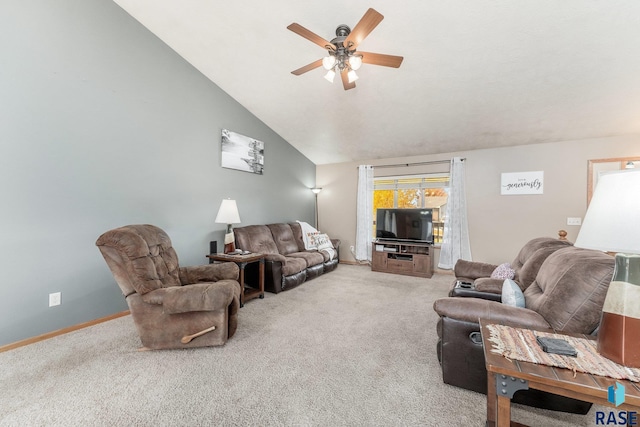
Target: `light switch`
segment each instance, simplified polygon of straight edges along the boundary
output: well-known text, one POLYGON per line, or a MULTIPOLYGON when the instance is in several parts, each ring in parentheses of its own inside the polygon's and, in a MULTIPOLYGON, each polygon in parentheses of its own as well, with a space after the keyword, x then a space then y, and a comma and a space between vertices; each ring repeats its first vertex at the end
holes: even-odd
POLYGON ((568 217, 567 220, 567 225, 581 225, 581 218, 579 217, 568 217))

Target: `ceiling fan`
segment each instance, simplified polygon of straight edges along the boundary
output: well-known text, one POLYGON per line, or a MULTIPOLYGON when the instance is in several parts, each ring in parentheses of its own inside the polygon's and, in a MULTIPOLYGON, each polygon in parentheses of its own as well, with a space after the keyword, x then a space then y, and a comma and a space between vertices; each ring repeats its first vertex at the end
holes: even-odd
POLYGON ((352 31, 347 25, 339 25, 336 30, 336 37, 330 41, 328 41, 296 23, 293 23, 286 28, 329 51, 327 56, 291 72, 297 76, 322 66, 328 71, 324 78, 332 82, 336 73, 340 73, 345 91, 355 87, 355 81, 358 77, 355 72, 363 63, 398 68, 403 61, 403 57, 376 53, 355 51, 358 46, 379 23, 383 20, 384 16, 370 7, 352 31))

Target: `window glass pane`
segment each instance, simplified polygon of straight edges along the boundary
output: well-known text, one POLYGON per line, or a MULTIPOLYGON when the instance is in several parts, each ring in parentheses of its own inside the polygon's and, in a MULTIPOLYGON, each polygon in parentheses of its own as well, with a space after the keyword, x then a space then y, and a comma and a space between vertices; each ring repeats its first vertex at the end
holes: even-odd
POLYGON ((374 212, 378 208, 394 208, 394 190, 374 190, 373 204, 374 212))
POLYGON ((372 236, 376 236, 376 212, 378 208, 394 208, 394 202, 395 190, 379 190, 375 189, 373 193, 373 225, 372 236))
POLYGON ((411 189, 401 189, 397 190, 398 194, 397 208, 418 208, 422 207, 421 202, 422 197, 420 189, 415 188, 411 189))
POLYGON ((425 207, 433 209, 433 215, 432 219, 433 223, 433 230, 434 244, 442 243, 444 228, 444 216, 447 200, 447 194, 444 188, 426 188, 424 191, 425 207))
POLYGON ((375 221, 377 208, 431 208, 433 212, 433 237, 436 244, 442 243, 444 228, 444 214, 447 201, 446 189, 449 183, 449 173, 444 173, 437 174, 406 176, 383 177, 374 179, 373 216, 374 220, 373 229, 373 236, 377 235, 375 221))

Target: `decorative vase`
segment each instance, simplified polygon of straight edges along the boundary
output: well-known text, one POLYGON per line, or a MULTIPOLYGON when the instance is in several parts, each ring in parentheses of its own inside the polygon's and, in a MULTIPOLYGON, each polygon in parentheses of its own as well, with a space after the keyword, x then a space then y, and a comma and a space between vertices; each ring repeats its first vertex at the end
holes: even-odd
POLYGON ((602 318, 597 340, 597 349, 601 355, 619 364, 630 367, 640 368, 640 255, 618 253, 615 257, 615 267, 613 277, 604 302, 602 318))

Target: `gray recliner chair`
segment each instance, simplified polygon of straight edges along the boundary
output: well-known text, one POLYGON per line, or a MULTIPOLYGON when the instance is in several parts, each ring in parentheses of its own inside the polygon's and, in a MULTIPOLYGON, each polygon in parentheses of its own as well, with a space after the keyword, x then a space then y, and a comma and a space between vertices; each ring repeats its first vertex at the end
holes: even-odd
POLYGON ((212 264, 192 267, 179 267, 177 256, 166 233, 154 225, 129 225, 108 231, 101 235, 96 243, 127 301, 133 319, 145 349, 187 348, 222 345, 236 332, 240 295, 240 286, 238 282, 239 269, 235 263, 212 264))

